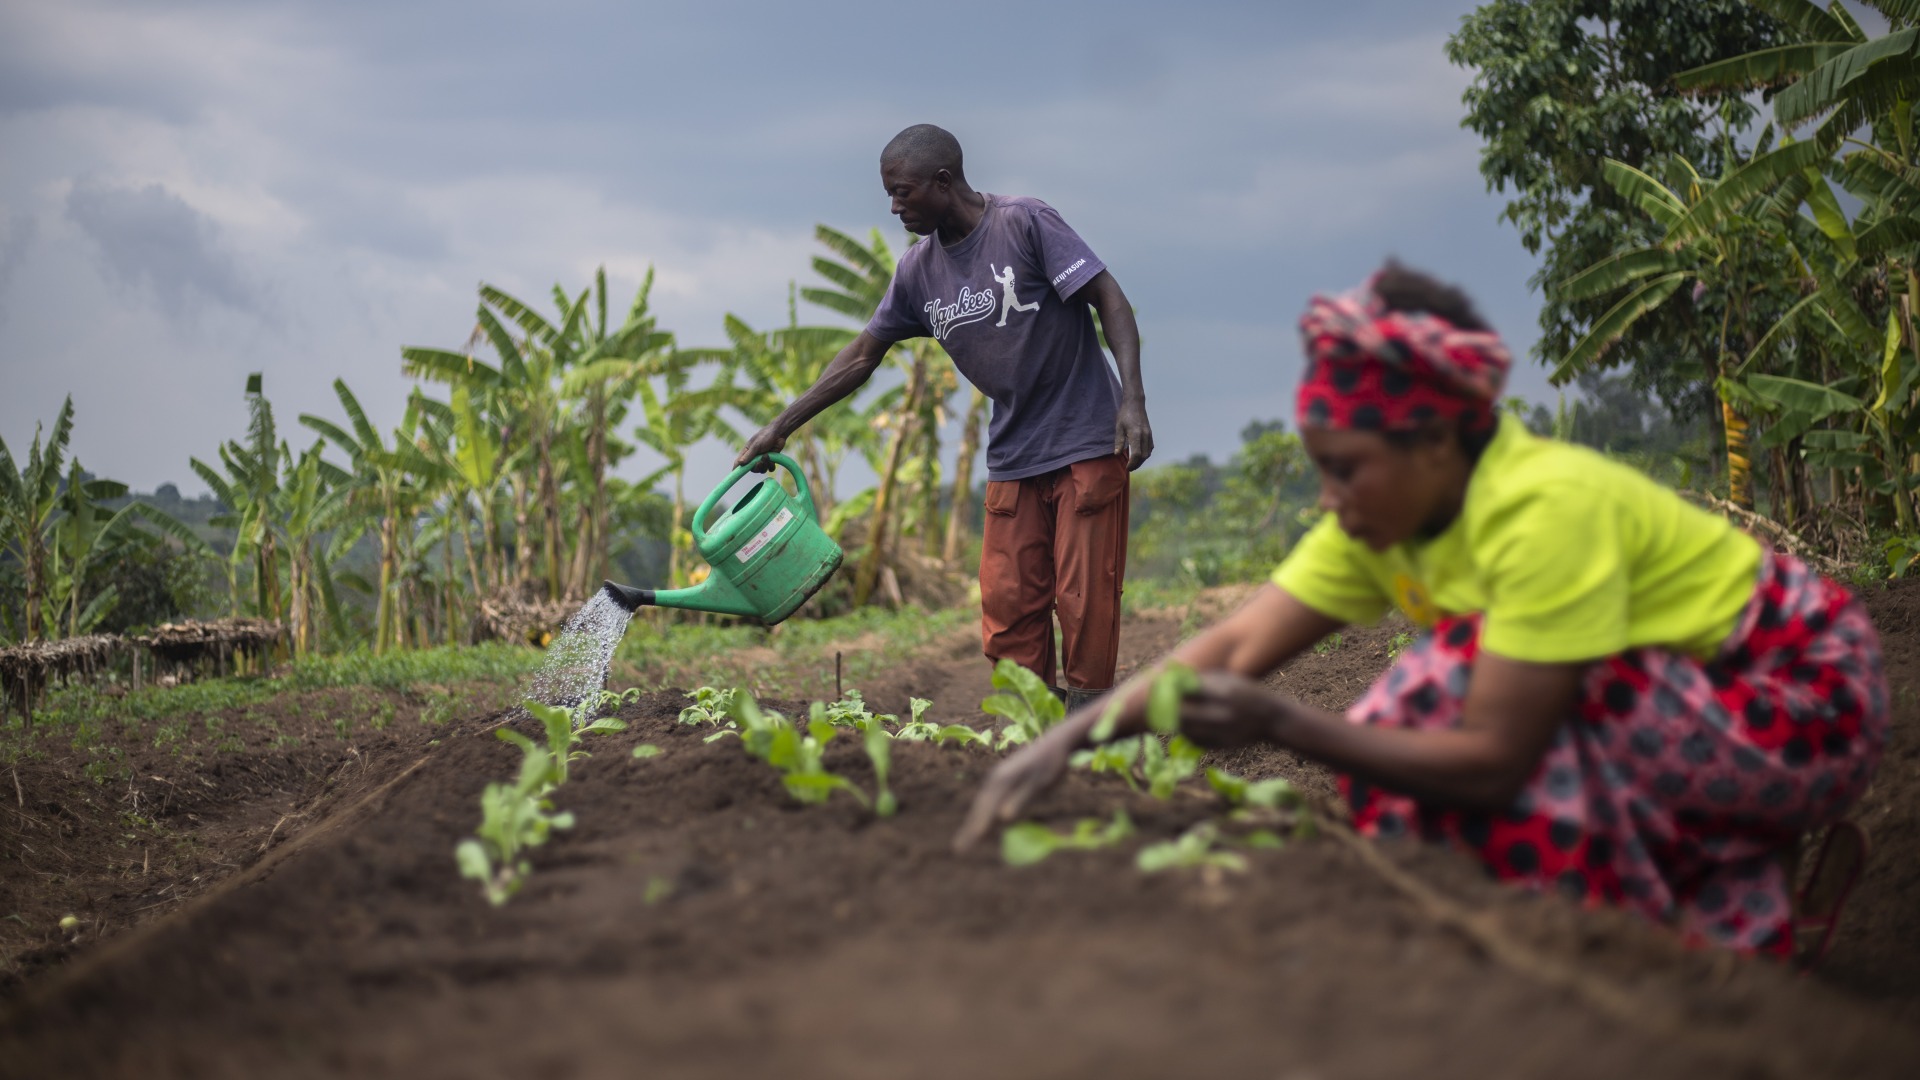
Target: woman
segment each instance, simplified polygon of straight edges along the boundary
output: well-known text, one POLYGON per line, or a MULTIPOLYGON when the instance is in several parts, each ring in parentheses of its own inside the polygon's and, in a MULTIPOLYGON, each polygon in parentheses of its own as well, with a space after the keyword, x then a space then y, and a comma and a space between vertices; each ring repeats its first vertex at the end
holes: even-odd
MULTIPOLYGON (((1864 791, 1885 740, 1887 701, 1877 637, 1860 604, 1843 589, 1629 468, 1586 449, 1535 437, 1497 408, 1510 356, 1462 293, 1392 263, 1354 294, 1315 298, 1301 323, 1308 360, 1296 403, 1301 439, 1321 474, 1324 516, 1249 603, 1172 654, 1206 674, 1183 710, 1183 732, 1208 746, 1274 742, 1335 768, 1363 834, 1446 839, 1478 855, 1497 877, 1637 910, 1703 940, 1742 950, 1783 953, 1791 949, 1788 858, 1803 831, 1832 822, 1864 791), (1269 692, 1257 681, 1344 624, 1376 621, 1392 604, 1428 632, 1341 718, 1269 692)), ((1096 702, 997 767, 957 840, 967 845, 1057 779, 1104 709, 1096 702)), ((1118 733, 1143 730, 1143 697, 1136 679, 1118 733)))

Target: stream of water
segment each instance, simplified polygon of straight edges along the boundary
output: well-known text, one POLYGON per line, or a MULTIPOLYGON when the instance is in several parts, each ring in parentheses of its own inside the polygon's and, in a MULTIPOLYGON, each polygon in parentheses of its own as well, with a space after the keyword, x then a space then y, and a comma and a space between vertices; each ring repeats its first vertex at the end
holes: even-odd
POLYGON ((601 590, 584 604, 549 644, 545 661, 529 686, 529 697, 546 704, 570 706, 605 688, 612 657, 630 622, 631 613, 601 590))

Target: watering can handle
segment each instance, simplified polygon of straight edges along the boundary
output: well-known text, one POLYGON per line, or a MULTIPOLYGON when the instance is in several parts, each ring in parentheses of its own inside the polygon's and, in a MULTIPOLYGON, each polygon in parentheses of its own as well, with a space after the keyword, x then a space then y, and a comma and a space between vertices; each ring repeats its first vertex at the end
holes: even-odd
POLYGON ((736 467, 702 502, 689 523, 696 545, 704 543, 706 536, 704 524, 725 494, 757 465, 767 461, 780 466, 793 476, 797 486, 799 501, 809 517, 818 517, 807 480, 793 459, 779 453, 771 453, 762 456, 747 464, 736 467))

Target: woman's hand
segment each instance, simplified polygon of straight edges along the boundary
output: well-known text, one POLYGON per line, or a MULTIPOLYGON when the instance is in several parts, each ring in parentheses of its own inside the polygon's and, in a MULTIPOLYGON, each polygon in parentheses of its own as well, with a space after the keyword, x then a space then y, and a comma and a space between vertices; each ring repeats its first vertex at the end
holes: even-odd
POLYGON ((954 851, 965 851, 993 829, 1016 821, 1031 801, 1056 783, 1067 770, 1071 755, 1083 742, 1087 730, 1096 719, 1089 708, 1063 721, 1040 737, 1003 760, 991 771, 972 803, 965 821, 953 840, 954 851))
POLYGON ((1198 745, 1216 749, 1231 749, 1258 742, 1273 741, 1277 722, 1284 717, 1289 703, 1254 680, 1235 674, 1217 671, 1200 674, 1200 687, 1183 698, 1181 714, 1181 733, 1198 745))

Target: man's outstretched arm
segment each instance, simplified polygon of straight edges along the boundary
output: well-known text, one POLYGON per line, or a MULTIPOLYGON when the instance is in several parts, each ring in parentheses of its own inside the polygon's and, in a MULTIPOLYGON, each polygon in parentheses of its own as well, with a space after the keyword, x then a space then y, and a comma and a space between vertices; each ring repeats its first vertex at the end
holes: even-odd
POLYGON ((1121 384, 1121 399, 1116 418, 1114 453, 1127 452, 1129 470, 1137 469, 1152 454, 1153 440, 1146 409, 1139 354, 1139 334, 1132 308, 1120 286, 1109 271, 1103 270, 1074 295, 1084 300, 1098 313, 1107 344, 1115 359, 1121 384))
POLYGON ((825 409, 849 396, 861 387, 879 367, 891 345, 863 330, 834 357, 815 384, 797 398, 769 423, 749 438, 736 460, 736 465, 744 465, 763 455, 782 449, 792 433, 825 409))

